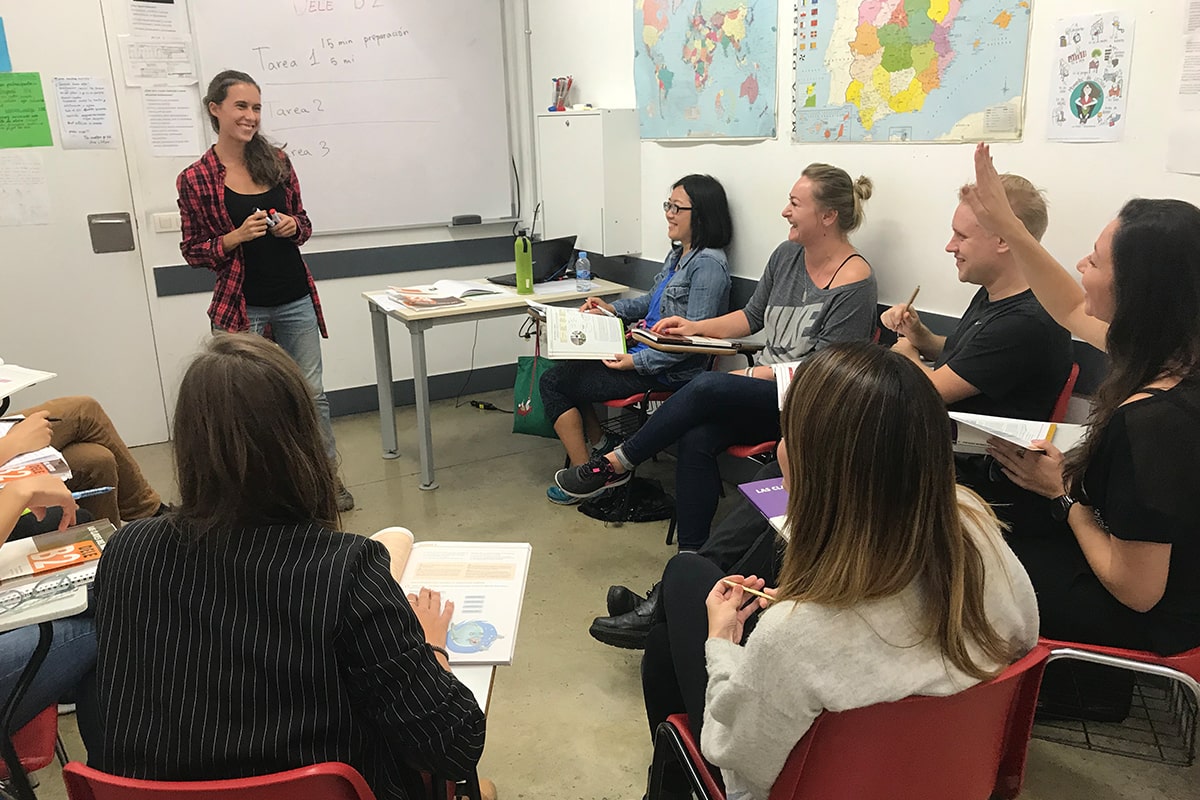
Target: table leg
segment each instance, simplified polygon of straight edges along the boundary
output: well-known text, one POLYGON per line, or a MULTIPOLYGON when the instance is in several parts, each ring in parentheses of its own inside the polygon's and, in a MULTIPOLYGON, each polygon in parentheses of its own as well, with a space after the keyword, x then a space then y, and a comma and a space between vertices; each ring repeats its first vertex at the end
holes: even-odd
POLYGON ((8 769, 9 775, 9 784, 12 795, 19 800, 37 800, 27 775, 21 765, 10 735, 10 727, 17 708, 32 682, 46 657, 52 643, 53 629, 51 622, 42 622, 39 626, 39 639, 29 662, 23 670, 11 693, 0 712, 0 753, 8 769))
POLYGON ((388 328, 388 316, 373 304, 369 304, 370 309, 379 406, 381 438, 384 459, 398 459, 398 446, 389 333, 388 328))
POLYGON ((433 490, 439 488, 434 476, 430 411, 430 402, 424 331, 433 326, 421 320, 408 323, 411 341, 414 376, 414 388, 416 407, 419 457, 421 470, 421 482, 419 486, 421 490, 433 490))

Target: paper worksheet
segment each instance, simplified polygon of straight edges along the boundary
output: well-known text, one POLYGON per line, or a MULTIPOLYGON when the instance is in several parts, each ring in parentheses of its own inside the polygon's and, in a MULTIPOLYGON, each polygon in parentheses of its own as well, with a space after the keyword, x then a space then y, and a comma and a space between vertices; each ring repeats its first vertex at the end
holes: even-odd
POLYGON ((175 0, 129 0, 129 9, 130 29, 134 34, 173 37, 186 36, 189 32, 187 16, 182 7, 182 3, 175 0))
MULTIPOLYGON (((1190 33, 1184 44, 1184 57, 1180 75, 1177 101, 1169 125, 1166 164, 1168 171, 1189 174, 1200 174, 1200 150, 1194 145, 1200 137, 1200 32, 1190 33)), ((1200 2, 1195 2, 1190 9, 1200 6, 1200 2)), ((1189 31, 1191 21, 1189 17, 1189 31)))
POLYGON ((205 149, 201 136, 200 102, 195 89, 188 87, 160 87, 143 89, 143 103, 149 131, 151 154, 156 157, 186 156, 191 157, 199 156, 205 149))
POLYGON ((120 54, 127 86, 182 85, 193 85, 197 83, 197 70, 194 60, 190 37, 163 38, 126 35, 118 36, 120 54))
POLYGON ((64 149, 110 149, 116 147, 116 129, 108 84, 104 78, 88 76, 52 77, 58 117, 60 143, 64 149))
POLYGON ((48 186, 41 154, 35 151, 0 151, 0 226, 48 225, 50 221, 51 204, 48 186))

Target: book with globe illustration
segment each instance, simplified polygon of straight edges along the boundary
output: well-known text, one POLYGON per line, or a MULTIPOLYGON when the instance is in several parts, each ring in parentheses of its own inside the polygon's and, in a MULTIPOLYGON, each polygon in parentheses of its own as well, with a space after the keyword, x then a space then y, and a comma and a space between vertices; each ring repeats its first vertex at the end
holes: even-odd
MULTIPOLYGON (((454 602, 454 611, 445 647, 452 665, 506 665, 512 663, 532 547, 527 543, 461 542, 426 541, 414 543, 398 580, 405 592, 415 594, 423 587, 440 592, 443 600, 454 602)), ((394 575, 399 565, 393 565, 394 575)))

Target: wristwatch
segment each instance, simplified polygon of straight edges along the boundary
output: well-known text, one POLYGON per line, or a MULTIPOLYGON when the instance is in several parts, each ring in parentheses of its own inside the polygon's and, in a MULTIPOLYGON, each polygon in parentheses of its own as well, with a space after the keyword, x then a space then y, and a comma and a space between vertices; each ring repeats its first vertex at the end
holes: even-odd
POLYGON ((1078 501, 1069 494, 1064 494, 1052 499, 1051 515, 1054 520, 1062 522, 1067 520, 1071 507, 1078 502, 1078 501))

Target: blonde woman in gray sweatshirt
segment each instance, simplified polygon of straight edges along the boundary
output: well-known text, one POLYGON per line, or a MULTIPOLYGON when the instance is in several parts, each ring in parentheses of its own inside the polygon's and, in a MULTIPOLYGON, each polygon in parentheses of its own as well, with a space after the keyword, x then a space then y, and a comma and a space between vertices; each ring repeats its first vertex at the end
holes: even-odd
POLYGON ((808 360, 796 374, 782 412, 779 458, 789 498, 787 528, 790 532, 776 588, 767 589, 758 577, 733 576, 735 587, 718 580, 706 600, 709 623, 705 650, 707 677, 700 745, 706 758, 721 768, 730 800, 765 799, 793 747, 823 710, 840 711, 917 695, 950 695, 994 676, 1037 644, 1037 602, 1027 574, 1004 542, 996 516, 978 496, 955 484, 949 421, 942 400, 919 369, 901 357, 869 344, 833 346, 808 360), (765 590, 775 601, 760 599, 743 609, 750 597, 741 587, 765 590), (744 637, 751 617, 756 616, 754 630, 744 637))

